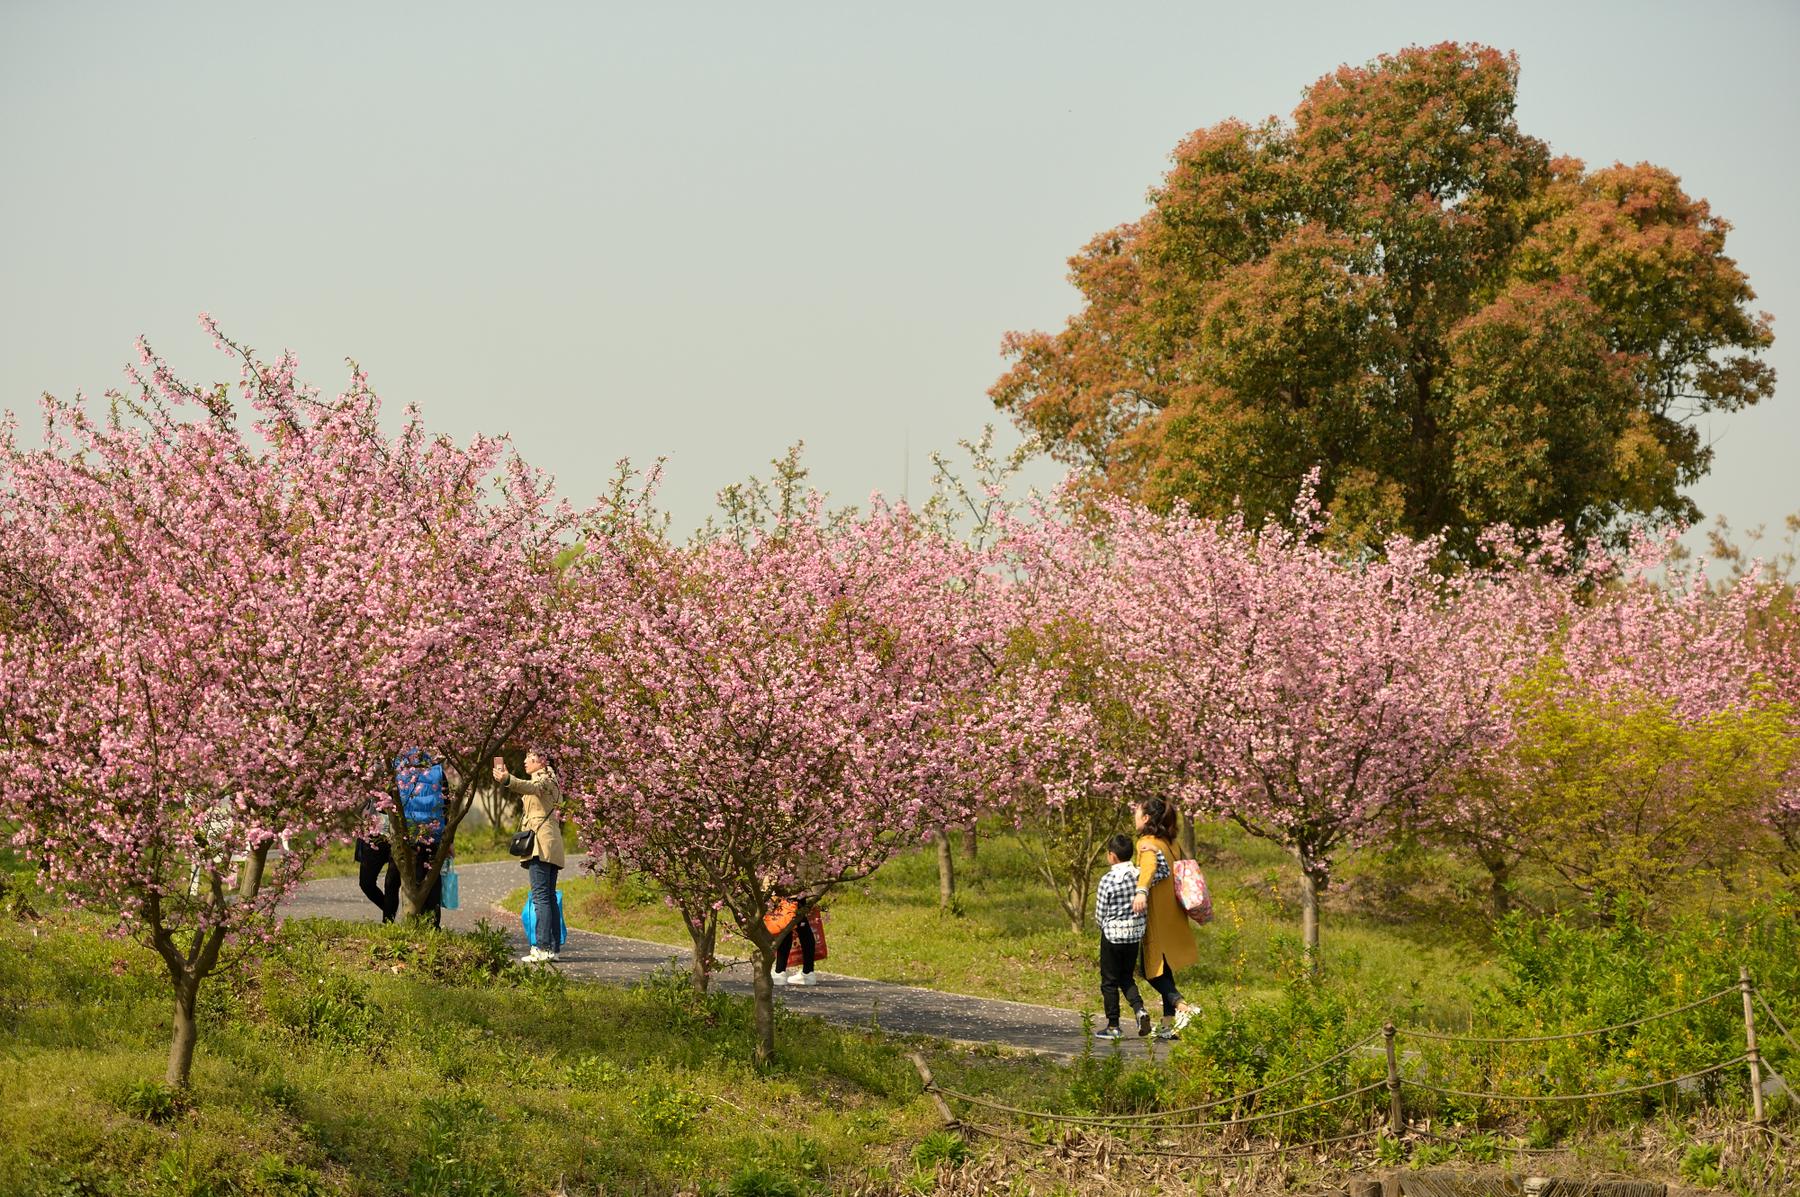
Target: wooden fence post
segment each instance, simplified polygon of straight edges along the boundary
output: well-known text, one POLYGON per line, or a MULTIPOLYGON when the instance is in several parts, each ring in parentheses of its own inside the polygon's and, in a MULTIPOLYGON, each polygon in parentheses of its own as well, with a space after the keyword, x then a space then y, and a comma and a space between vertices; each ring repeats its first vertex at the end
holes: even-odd
POLYGON ((928 1066, 922 1056, 918 1052, 907 1053, 920 1077, 926 1092, 935 1105, 946 1128, 957 1128, 959 1122, 936 1088, 934 1079, 928 1066))
POLYGON ((1760 1058, 1756 1039, 1752 1000, 1752 984, 1747 967, 1741 965, 1739 987, 1742 995, 1745 1027, 1746 1053, 1751 1081, 1753 1109, 1753 1123, 1759 1126, 1765 1124, 1760 1058))
POLYGON ((1390 1102, 1389 1115, 1389 1127, 1391 1134, 1397 1138, 1403 1133, 1403 1118, 1400 1079, 1397 1064, 1395 1043, 1396 1028, 1390 1019, 1384 1026, 1384 1033, 1387 1071, 1387 1084, 1390 1102))

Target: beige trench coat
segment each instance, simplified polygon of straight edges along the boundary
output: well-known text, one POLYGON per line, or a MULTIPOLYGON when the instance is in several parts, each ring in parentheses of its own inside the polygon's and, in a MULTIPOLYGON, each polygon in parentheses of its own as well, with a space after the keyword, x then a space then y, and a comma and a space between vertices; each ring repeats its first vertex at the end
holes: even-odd
POLYGON ((522 800, 522 815, 521 830, 535 831, 534 850, 525 862, 535 859, 560 868, 567 862, 560 824, 561 791, 553 770, 546 769, 533 774, 528 780, 509 775, 504 785, 509 792, 520 795, 522 800))

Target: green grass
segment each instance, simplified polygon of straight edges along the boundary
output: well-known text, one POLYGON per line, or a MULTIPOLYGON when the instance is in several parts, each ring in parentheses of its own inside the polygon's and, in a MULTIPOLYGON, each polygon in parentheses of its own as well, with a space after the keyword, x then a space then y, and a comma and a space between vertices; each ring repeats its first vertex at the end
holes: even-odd
MULTIPOLYGON (((0 1054, 0 1197, 96 1194, 203 1197, 315 1194, 742 1194, 1111 1193, 1192 1186, 1195 1174, 1114 1141, 1118 1172, 1103 1182, 1086 1164, 1097 1145, 1045 1120, 981 1114, 1027 1142, 1013 1145, 943 1131, 903 1053, 917 1047, 945 1085, 1026 1109, 1095 1114, 1179 1107, 1277 1082, 1245 1108, 1287 1108, 1381 1078, 1380 1053, 1355 1052, 1318 1071, 1378 1022, 1383 1005, 1408 998, 1449 1018, 1472 995, 1511 1032, 1591 1025, 1593 1011, 1619 1000, 1626 1012, 1655 1007, 1689 969, 1722 970, 1745 953, 1774 1000, 1800 991, 1791 902, 1737 929, 1684 925, 1665 933, 1545 924, 1530 945, 1502 933, 1495 947, 1552 966, 1531 997, 1543 1010, 1496 1008, 1485 965, 1454 975, 1457 959, 1482 960, 1464 883, 1432 862, 1389 853, 1347 863, 1334 896, 1324 983, 1298 981, 1281 859, 1254 842, 1216 831, 1206 854, 1222 912, 1186 985, 1213 1008, 1155 1060, 1096 1050, 1070 1063, 891 1038, 801 1018, 777 1004, 777 1062, 766 1070, 751 1067, 752 1013, 747 999, 695 995, 683 977, 659 977, 627 990, 512 965, 502 936, 307 920, 289 924, 272 945, 204 985, 193 1089, 177 1095, 159 1085, 168 1044, 168 984, 147 950, 97 934, 100 923, 35 892, 16 863, 0 855, 0 1054), (1355 959, 1332 935, 1368 937, 1369 954, 1355 959)), ((1703 1175, 1705 1144, 1728 1142, 1726 1181, 1747 1195, 1791 1191, 1792 1168, 1742 1133, 1744 1096, 1734 1084, 1718 1094, 1596 1104, 1540 1125, 1514 1109, 1483 1114, 1462 1148, 1413 1143, 1411 1163, 1487 1163, 1518 1141, 1562 1148, 1558 1169, 1670 1172, 1690 1154, 1703 1175)), ((1039 958, 1019 979, 1054 971, 1042 943, 1078 944, 1062 981, 1087 1005, 1087 941, 1060 926, 1053 902, 1025 883, 1020 848, 995 835, 963 869, 963 915, 938 915, 932 857, 910 853, 840 905, 834 966, 866 959, 854 928, 916 944, 924 933, 947 975, 965 955, 1039 958), (1015 919, 1021 943, 998 942, 1004 918, 1015 919)), ((1624 1056, 1577 1062, 1579 1080, 1646 1050, 1668 1054, 1648 1075, 1670 1075, 1691 1049, 1713 1060, 1736 1050, 1734 1015, 1725 1006, 1716 1027, 1700 1016, 1600 1048, 1624 1056)), ((1333 1134, 1380 1116, 1384 1093, 1282 1118, 1288 1141, 1333 1134)), ((1287 1157, 1283 1183, 1298 1192, 1341 1181, 1356 1147, 1330 1158, 1287 1157)), ((1487 1084, 1490 1054, 1427 1062, 1448 1083, 1487 1084)), ((1442 1127, 1474 1127, 1469 1110, 1410 1096, 1408 1112, 1442 1127)), ((629 884, 611 927, 633 918, 654 928, 659 904, 629 884)), ((1389 1143, 1361 1162, 1407 1163, 1407 1145, 1389 1143)), ((1172 1132, 1181 1149, 1218 1150, 1216 1138, 1172 1132)), ((1791 1131, 1794 1110, 1777 1101, 1771 1117, 1791 1131)), ((1257 1159, 1231 1178, 1254 1189, 1257 1159)), ((1533 1075, 1547 1049, 1525 1051, 1533 1075)), ((1792 1069, 1771 1043, 1771 1063, 1792 1069)))
POLYGON ((100 938, 86 919, 58 912, 39 923, 0 921, 0 1029, 8 1061, 0 1073, 0 1194, 536 1194, 557 1191, 628 1193, 722 1190, 741 1172, 774 1167, 820 1191, 857 1179, 871 1166, 902 1162, 936 1121, 898 1045, 781 1013, 776 1066, 759 1072, 748 1064, 751 1026, 748 1002, 719 996, 697 999, 680 979, 630 990, 564 983, 558 975, 509 966, 499 935, 447 935, 310 921, 291 925, 264 958, 203 985, 201 1038, 190 1092, 179 1096, 161 1087, 169 1027, 166 982, 144 949, 100 938))
MULTIPOLYGON (((827 903, 828 970, 858 977, 1082 1010, 1098 1008, 1097 933, 1091 925, 1075 934, 1048 889, 1036 878, 1018 837, 1008 830, 983 837, 975 860, 957 859, 958 914, 940 910, 935 855, 929 847, 901 853, 866 882, 836 892, 827 903)), ((1466 1021, 1470 978, 1490 974, 1482 920, 1447 898, 1404 897, 1391 876, 1396 870, 1434 870, 1433 888, 1442 889, 1442 861, 1401 861, 1371 855, 1346 862, 1342 884, 1327 895, 1321 953, 1325 967, 1406 1018, 1440 1024, 1466 1021)), ((1203 829, 1205 869, 1214 894, 1215 920, 1196 930, 1199 963, 1177 977, 1185 996, 1201 1005, 1236 1005, 1272 999, 1300 968, 1297 897, 1290 860, 1277 848, 1227 825, 1203 829)), ((646 884, 575 876, 562 883, 570 926, 678 946, 690 943, 676 915, 646 884)), ((746 950, 737 940, 721 943, 721 954, 746 950)), ((521 889, 507 903, 516 912, 524 898, 521 889)))

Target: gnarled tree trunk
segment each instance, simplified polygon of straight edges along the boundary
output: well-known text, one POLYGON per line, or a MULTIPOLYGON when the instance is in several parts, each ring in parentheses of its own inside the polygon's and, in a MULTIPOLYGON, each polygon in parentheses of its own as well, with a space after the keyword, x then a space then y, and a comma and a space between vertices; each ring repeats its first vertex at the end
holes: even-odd
POLYGON ((694 989, 698 994, 705 994, 709 990, 711 964, 716 946, 718 912, 709 910, 697 923, 689 916, 685 917, 693 947, 693 959, 691 967, 691 976, 694 989))
MULTIPOLYGON (((171 1046, 165 1077, 170 1087, 183 1088, 188 1086, 197 1039, 197 996, 200 983, 216 966, 225 933, 221 927, 193 932, 188 951, 184 953, 177 945, 174 934, 163 925, 159 898, 151 893, 145 903, 144 912, 154 948, 163 960, 171 981, 173 1002, 171 1046)), ((214 870, 211 876, 212 901, 222 906, 227 900, 220 874, 214 870)))
POLYGON ((774 937, 758 926, 751 933, 755 954, 755 966, 753 978, 755 1041, 753 1057, 757 1067, 765 1067, 773 1061, 774 1047, 773 984, 771 973, 774 961, 774 937))
POLYGON ((165 1077, 166 1084, 175 1088, 185 1087, 189 1082, 197 1037, 196 1009, 199 978, 190 974, 177 980, 174 985, 172 1039, 165 1077))

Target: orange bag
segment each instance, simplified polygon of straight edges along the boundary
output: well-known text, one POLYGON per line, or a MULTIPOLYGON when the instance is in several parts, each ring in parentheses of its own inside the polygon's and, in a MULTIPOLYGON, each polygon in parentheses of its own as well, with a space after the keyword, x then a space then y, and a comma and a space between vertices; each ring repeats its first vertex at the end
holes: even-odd
POLYGON ((782 900, 776 905, 775 909, 764 917, 765 929, 773 936, 779 937, 793 923, 797 910, 797 903, 792 900, 782 900))

